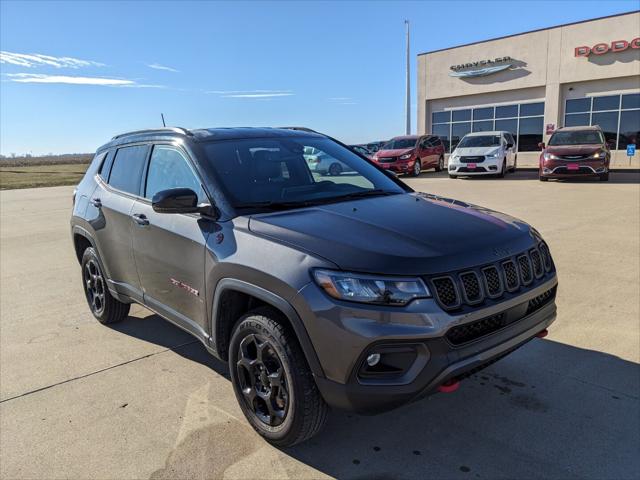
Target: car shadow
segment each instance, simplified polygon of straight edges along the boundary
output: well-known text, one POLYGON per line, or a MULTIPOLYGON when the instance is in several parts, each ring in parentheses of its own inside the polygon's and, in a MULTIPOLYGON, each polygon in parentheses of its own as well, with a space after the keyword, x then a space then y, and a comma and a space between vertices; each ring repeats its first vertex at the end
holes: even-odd
MULTIPOLYGON (((335 478, 381 479, 402 478, 636 478, 640 468, 639 408, 640 368, 638 364, 606 353, 571 346, 548 339, 534 339, 514 353, 463 381, 459 390, 452 394, 438 394, 378 416, 362 416, 336 411, 331 414, 325 429, 309 441, 278 452, 257 437, 240 418, 237 423, 211 424, 192 431, 169 455, 164 469, 155 472, 152 478, 172 478, 185 477, 212 478, 221 477, 227 468, 247 460, 258 450, 272 456, 269 478, 281 476, 296 478, 304 466, 304 476, 309 476, 308 467, 335 478), (229 450, 229 432, 231 428, 234 438, 243 438, 242 456, 229 450), (193 462, 193 452, 201 452, 197 462, 193 462)), ((213 358, 200 343, 155 314, 141 319, 131 318, 113 328, 125 334, 169 348, 185 358, 200 363, 229 379, 226 364, 213 358)), ((229 409, 227 405, 216 405, 217 409, 229 409)))

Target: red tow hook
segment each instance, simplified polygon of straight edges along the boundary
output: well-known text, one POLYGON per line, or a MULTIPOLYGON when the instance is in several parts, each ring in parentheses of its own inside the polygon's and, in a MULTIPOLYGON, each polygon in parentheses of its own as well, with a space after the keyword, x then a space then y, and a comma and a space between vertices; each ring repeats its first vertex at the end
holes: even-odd
POLYGON ((541 338, 543 338, 547 336, 549 332, 547 331, 549 330, 545 329, 536 334, 536 337, 541 338))
POLYGON ((442 384, 438 387, 438 391, 442 393, 452 393, 459 389, 460 383, 457 379, 452 379, 442 384))

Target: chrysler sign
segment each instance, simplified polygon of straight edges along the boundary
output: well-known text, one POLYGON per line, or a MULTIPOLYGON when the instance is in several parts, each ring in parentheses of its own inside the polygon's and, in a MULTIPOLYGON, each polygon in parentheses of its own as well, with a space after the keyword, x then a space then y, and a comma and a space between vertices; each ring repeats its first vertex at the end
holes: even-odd
POLYGON ((601 55, 610 52, 621 52, 630 48, 633 49, 640 49, 640 36, 630 41, 622 40, 617 40, 610 43, 599 43, 593 46, 582 46, 576 47, 574 53, 576 57, 587 57, 591 55, 601 55))
POLYGON ((488 75, 505 70, 512 66, 513 60, 511 57, 506 56, 493 59, 480 60, 463 64, 453 65, 450 67, 451 71, 449 75, 453 77, 475 77, 488 75))

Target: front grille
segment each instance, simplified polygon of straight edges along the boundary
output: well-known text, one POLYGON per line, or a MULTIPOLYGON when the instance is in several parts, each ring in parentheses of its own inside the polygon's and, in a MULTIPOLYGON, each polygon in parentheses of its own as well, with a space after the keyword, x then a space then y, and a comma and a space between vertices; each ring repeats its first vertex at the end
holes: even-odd
POLYGON ((553 287, 553 288, 546 291, 530 300, 529 300, 526 313, 525 315, 528 315, 536 311, 551 301, 555 296, 556 291, 557 287, 553 287))
POLYGON ((472 271, 460 274, 460 278, 462 285, 462 290, 466 299, 467 303, 474 304, 482 301, 483 295, 480 282, 478 277, 476 273, 472 271))
POLYGON ((506 286, 509 291, 515 291, 519 286, 519 278, 517 270, 515 265, 513 261, 510 260, 503 263, 503 265, 505 276, 506 286))
POLYGON ((457 172, 486 172, 487 170, 483 167, 477 167, 474 169, 473 169, 466 167, 462 167, 458 168, 457 172))
POLYGON ((425 279, 429 282, 435 298, 444 310, 454 310, 467 306, 474 306, 502 298, 505 294, 514 294, 524 289, 528 290, 546 279, 548 273, 553 271, 553 264, 548 248, 545 243, 540 243, 536 248, 488 265, 471 268, 460 272, 452 272, 425 279))
POLYGON ((500 296, 503 292, 502 284, 498 270, 495 266, 485 267, 482 271, 484 279, 486 292, 489 297, 494 298, 500 296))
POLYGON ((533 268, 533 271, 536 278, 541 278, 544 274, 544 267, 540 252, 536 249, 532 249, 530 252, 530 256, 533 268))
POLYGON ((542 243, 539 248, 544 264, 545 269, 548 273, 550 271, 552 267, 551 256, 548 248, 546 244, 542 243))
POLYGON ((446 332, 446 338, 452 345, 457 346, 467 343, 494 332, 502 328, 506 325, 504 312, 490 317, 479 320, 466 324, 453 327, 446 332))
POLYGON ((461 156, 459 160, 462 163, 480 163, 484 161, 486 157, 482 156, 461 156))
POLYGON ((381 158, 377 158, 380 163, 392 163, 396 161, 396 158, 394 157, 385 157, 381 158))
POLYGON ((456 308, 460 303, 455 285, 452 278, 448 277, 442 277, 431 280, 435 288, 435 292, 440 303, 446 308, 456 308))
POLYGON ((569 155, 559 156, 558 158, 565 161, 571 161, 582 160, 587 159, 591 157, 591 154, 588 154, 584 155, 569 155))
POLYGON ((529 258, 525 255, 522 255, 517 258, 518 266, 520 273, 520 279, 523 285, 529 285, 533 280, 533 275, 529 258))

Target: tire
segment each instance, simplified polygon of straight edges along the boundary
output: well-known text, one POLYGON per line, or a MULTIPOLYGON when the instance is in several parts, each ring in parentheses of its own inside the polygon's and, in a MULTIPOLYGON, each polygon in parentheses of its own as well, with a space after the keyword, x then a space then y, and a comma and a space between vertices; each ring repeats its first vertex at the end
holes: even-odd
POLYGON ((332 163, 334 164, 331 164, 328 171, 329 175, 333 176, 337 176, 341 174, 342 173, 342 169, 341 165, 337 163, 332 163))
POLYGON ((449 178, 452 179, 456 179, 457 177, 457 175, 455 175, 449 174, 449 178))
POLYGON ((609 172, 602 174, 599 175, 599 180, 602 181, 608 181, 609 179, 609 172))
POLYGON ((444 157, 440 155, 437 166, 435 167, 435 171, 438 172, 442 171, 444 168, 444 157))
POLYGON ((232 333, 229 352, 229 367, 234 392, 243 413, 255 431, 272 444, 279 447, 288 447, 307 440, 319 432, 324 425, 329 410, 320 393, 301 349, 294 335, 285 325, 279 312, 267 307, 252 311, 239 320, 232 333))
POLYGON ((421 164, 420 160, 416 160, 416 161, 410 175, 413 177, 417 177, 420 175, 421 171, 421 164))
POLYGON ((130 304, 123 303, 114 298, 110 293, 107 287, 105 277, 103 273, 102 265, 93 247, 89 247, 84 251, 81 262, 83 289, 90 309, 95 318, 102 324, 110 324, 119 322, 126 318, 130 309, 130 304))
POLYGON ((549 180, 548 179, 547 177, 544 177, 540 175, 539 178, 539 179, 541 182, 545 182, 549 180))
POLYGON ((506 174, 507 169, 506 166, 506 159, 507 158, 503 159, 501 170, 497 175, 498 178, 504 178, 506 174))

